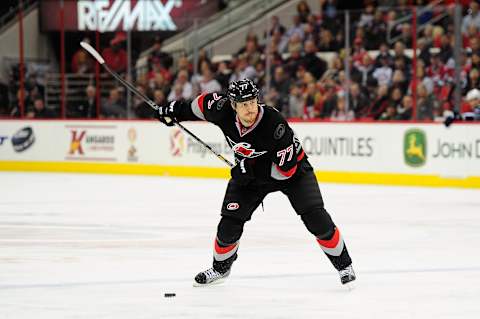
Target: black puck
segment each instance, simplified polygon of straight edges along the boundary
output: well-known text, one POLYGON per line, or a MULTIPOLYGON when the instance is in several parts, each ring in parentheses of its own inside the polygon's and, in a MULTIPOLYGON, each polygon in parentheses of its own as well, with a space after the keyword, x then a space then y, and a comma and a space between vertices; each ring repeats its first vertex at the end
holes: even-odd
POLYGON ((165 292, 164 297, 174 297, 177 295, 174 293, 166 293, 165 292))

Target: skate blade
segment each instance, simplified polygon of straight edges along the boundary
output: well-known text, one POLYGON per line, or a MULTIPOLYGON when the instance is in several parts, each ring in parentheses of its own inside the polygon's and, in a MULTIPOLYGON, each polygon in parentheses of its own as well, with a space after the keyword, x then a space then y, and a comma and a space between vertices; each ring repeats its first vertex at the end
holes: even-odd
POLYGON ((196 287, 204 287, 216 285, 224 283, 226 279, 226 277, 222 278, 221 278, 209 283, 204 284, 198 283, 195 281, 194 280, 193 286, 196 287))

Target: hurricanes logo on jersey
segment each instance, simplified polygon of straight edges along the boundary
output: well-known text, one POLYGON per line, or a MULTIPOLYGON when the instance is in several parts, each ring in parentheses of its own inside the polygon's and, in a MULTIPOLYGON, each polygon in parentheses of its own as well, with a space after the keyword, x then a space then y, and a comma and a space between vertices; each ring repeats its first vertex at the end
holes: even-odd
POLYGON ((258 152, 253 148, 252 148, 251 144, 244 142, 235 143, 234 141, 227 136, 226 137, 229 145, 232 149, 234 153, 240 156, 247 158, 253 158, 258 157, 266 153, 268 152, 266 151, 262 151, 258 152))

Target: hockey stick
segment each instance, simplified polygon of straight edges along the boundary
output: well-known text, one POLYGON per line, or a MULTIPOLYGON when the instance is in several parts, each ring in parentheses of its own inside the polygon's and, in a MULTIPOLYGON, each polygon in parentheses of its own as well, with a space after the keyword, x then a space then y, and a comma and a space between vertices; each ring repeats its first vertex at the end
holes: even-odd
MULTIPOLYGON (((80 42, 80 45, 97 60, 98 63, 103 66, 105 70, 109 73, 132 92, 143 100, 151 107, 156 111, 158 111, 159 107, 157 104, 135 88, 132 84, 125 80, 117 73, 109 68, 105 61, 99 53, 89 44, 85 42, 80 42)), ((203 146, 205 148, 215 155, 230 167, 236 166, 224 157, 219 153, 212 149, 212 147, 204 142, 189 130, 179 123, 179 122, 172 120, 176 126, 177 126, 203 146)))

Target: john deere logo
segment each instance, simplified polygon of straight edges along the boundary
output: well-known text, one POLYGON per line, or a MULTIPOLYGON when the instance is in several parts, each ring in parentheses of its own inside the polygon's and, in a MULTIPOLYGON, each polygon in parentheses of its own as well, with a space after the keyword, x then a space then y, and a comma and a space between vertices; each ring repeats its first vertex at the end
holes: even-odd
POLYGON ((407 165, 414 167, 418 167, 424 165, 426 161, 427 149, 427 142, 425 133, 421 130, 417 129, 413 129, 406 132, 404 138, 404 158, 407 165))

